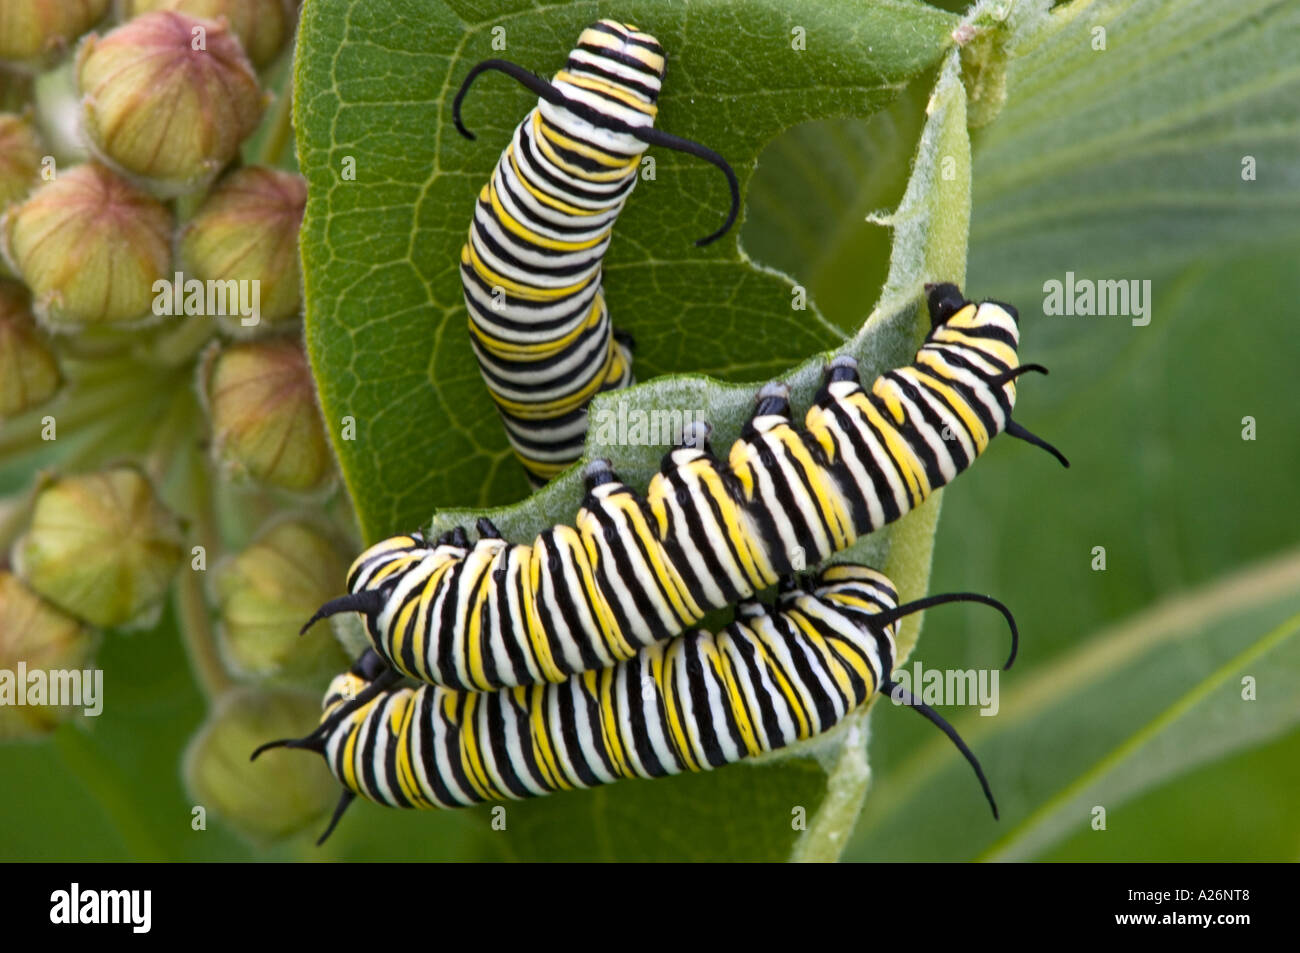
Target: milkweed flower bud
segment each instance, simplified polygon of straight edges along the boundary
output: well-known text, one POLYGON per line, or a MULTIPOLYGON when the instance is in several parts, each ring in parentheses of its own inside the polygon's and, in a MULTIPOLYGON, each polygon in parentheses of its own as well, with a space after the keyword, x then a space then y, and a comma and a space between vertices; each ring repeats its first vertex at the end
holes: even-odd
POLYGON ((129 324, 151 316, 155 282, 170 276, 172 217, 164 206, 100 164, 87 163, 63 172, 34 191, 24 203, 12 206, 0 221, 0 239, 6 259, 33 292, 36 316, 54 330, 74 330, 83 325, 129 324))
POLYGON ((329 539, 309 524, 292 520, 271 526, 253 544, 219 568, 216 584, 225 654, 232 667, 241 673, 262 677, 308 677, 335 673, 348 667, 348 659, 329 631, 328 623, 322 622, 300 638, 299 629, 321 604, 336 595, 349 565, 329 539))
POLYGON ((297 339, 277 338, 232 344, 209 357, 201 372, 217 457, 235 476, 248 476, 261 483, 288 490, 303 491, 318 487, 332 474, 332 460, 316 402, 314 385, 305 353, 297 339))
POLYGON ((238 38, 252 63, 259 68, 268 65, 279 54, 293 34, 297 13, 295 0, 132 0, 131 7, 132 16, 156 10, 170 10, 213 20, 224 17, 238 38))
MULTIPOLYGON (((0 571, 0 740, 37 737, 50 731, 78 709, 49 704, 58 700, 48 691, 49 672, 81 670, 93 652, 95 639, 91 631, 76 619, 64 613, 35 593, 10 572, 0 571), (39 672, 44 680, 40 702, 35 701, 33 674, 39 672)), ((82 699, 89 706, 92 702, 83 693, 82 699)))
MULTIPOLYGON (((306 199, 306 183, 299 175, 261 167, 248 167, 234 171, 219 182, 182 233, 179 248, 181 264, 189 276, 203 280, 257 282, 260 322, 273 323, 298 316, 301 300, 298 235, 306 199)), ((239 331, 244 325, 242 317, 239 322, 225 320, 231 330, 239 331)))
POLYGON ((32 187, 36 185, 43 153, 42 145, 32 122, 25 116, 9 113, 0 115, 0 213, 12 203, 25 197, 32 187))
POLYGON ((101 19, 108 8, 109 0, 5 0, 0 6, 0 59, 39 69, 67 49, 75 39, 101 19))
POLYGON ((145 611, 158 606, 182 560, 182 530, 176 518, 160 503, 148 479, 135 468, 122 467, 101 472, 53 479, 37 493, 29 529, 14 547, 16 569, 32 589, 65 611, 99 626, 116 626, 137 620, 145 611))
POLYGON ((55 393, 62 381, 56 357, 42 340, 35 326, 29 307, 29 297, 25 287, 15 282, 0 279, 0 420, 41 404, 55 393))
POLYGON ((300 751, 271 750, 250 763, 250 753, 269 740, 308 735, 320 719, 320 698, 287 690, 235 688, 222 697, 187 749, 183 771, 188 790, 196 803, 213 811, 242 833, 263 844, 295 834, 317 822, 337 800, 339 788, 321 758, 305 758, 300 751))
POLYGON ((256 129, 266 101, 255 74, 237 39, 224 22, 197 19, 180 13, 159 11, 133 19, 103 36, 89 35, 78 49, 76 68, 78 88, 82 96, 83 127, 96 154, 127 173, 141 178, 153 190, 163 195, 183 194, 206 185, 239 151, 241 144, 256 129))
MULTIPOLYGON (((39 167, 42 159, 42 146, 33 124, 26 116, 9 113, 0 115, 0 216, 9 205, 24 198, 37 183, 39 167)), ((10 274, 9 269, 0 255, 0 275, 10 274)), ((0 68, 0 80, 5 71, 0 68)))

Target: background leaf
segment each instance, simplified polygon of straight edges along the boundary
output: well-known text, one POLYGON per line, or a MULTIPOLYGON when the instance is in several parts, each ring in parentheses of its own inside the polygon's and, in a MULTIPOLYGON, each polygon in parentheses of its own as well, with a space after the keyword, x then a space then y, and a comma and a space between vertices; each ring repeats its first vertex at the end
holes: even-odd
MULTIPOLYGON (((1295 546, 1297 490, 1291 475, 1300 463, 1300 413, 1290 389, 1291 273, 1300 245, 1295 186, 1300 170, 1300 80, 1283 64, 1300 37, 1295 6, 1138 3, 1069 3, 1047 16, 1039 3, 1015 7, 1007 104, 995 122, 975 132, 969 293, 1003 296, 1021 307, 1024 358, 1050 365, 1053 377, 1026 387, 1021 400, 1032 426, 1067 451, 1075 467, 1063 478, 1028 448, 1000 447, 946 494, 931 588, 984 590, 1007 600, 1020 618, 1026 646, 1003 691, 1158 599, 1196 589, 1235 569, 1295 546), (1134 328, 1128 319, 1042 315, 1043 282, 1081 277, 1150 279, 1154 301, 1151 326, 1134 328), (1246 415, 1268 423, 1263 443, 1241 440, 1246 415), (1268 173, 1244 181, 1242 159, 1248 154, 1268 173), (1108 571, 1091 571, 1092 549, 1106 546, 1108 571), (1094 27, 1106 25, 1108 50, 1093 51, 1094 27)), ((850 319, 853 293, 878 286, 884 275, 824 266, 873 240, 857 221, 881 167, 856 141, 882 141, 916 115, 907 97, 870 121, 811 122, 781 136, 766 150, 748 193, 755 232, 761 222, 793 241, 745 232, 746 248, 762 248, 760 259, 811 283, 820 308, 836 324, 850 319)), ((1295 729, 1264 744, 1244 735, 1221 759, 1145 787, 1125 808, 1143 818, 1109 839, 1084 828, 1052 849, 1051 859, 1241 859, 1300 855, 1294 812, 1282 807, 1295 783, 1295 729)), ((978 856, 1007 829, 990 830, 969 804, 953 819, 951 785, 965 783, 955 762, 920 796, 909 784, 919 751, 939 751, 926 726, 887 708, 874 719, 870 759, 877 780, 848 857, 858 859, 954 859, 978 856), (920 799, 904 813, 901 799, 920 799)), ((931 612, 921 659, 937 668, 986 668, 997 643, 997 624, 976 614, 931 612)), ((1085 725, 1058 724, 1057 744, 1066 747, 1089 729, 1120 743, 1156 714, 1142 707, 1140 687, 1120 693, 1085 725)), ((1020 777, 1042 752, 1026 746, 992 778, 1001 802, 1019 796, 1024 812, 1007 817, 1013 825, 1055 793, 1020 777)), ((966 730, 999 718, 957 721, 966 730)), ((1054 777, 1062 787, 1074 776, 1063 768, 1054 777)))
MULTIPOLYGON (((1095 634, 1032 673, 1006 680, 997 717, 966 716, 958 726, 992 775, 1003 778, 1004 829, 991 832, 965 804, 953 803, 952 786, 962 782, 966 765, 927 739, 889 774, 890 786, 869 801, 853 851, 881 859, 936 859, 967 850, 989 859, 1042 859, 1066 835, 1077 835, 1094 859, 1143 860, 1132 844, 1134 821, 1126 806, 1137 795, 1183 774, 1191 768, 1287 735, 1300 723, 1300 701, 1294 691, 1300 628, 1300 554, 1294 553, 1158 605, 1114 629, 1095 634), (1095 804, 1107 810, 1107 831, 1094 833, 1090 825, 1095 804), (1258 701, 1243 701, 1241 675, 1256 678, 1258 701)), ((1298 821, 1293 817, 1279 828, 1277 841, 1239 843, 1236 857, 1292 858, 1298 821)), ((1237 815, 1241 808, 1236 793, 1217 810, 1237 815)))
MULTIPOLYGON (((1241 567, 1290 550, 1300 538, 1292 513, 1300 501, 1292 474, 1300 464, 1300 410, 1291 391, 1291 304, 1290 277, 1300 246, 1300 219, 1291 213, 1300 152, 1299 79, 1279 65, 1300 40, 1300 19, 1291 5, 1141 4, 1073 4, 1053 14, 1048 29, 1012 51, 1007 105, 998 120, 976 134, 969 291, 1006 295, 1021 307, 1025 360, 1043 360, 1054 373, 1020 398, 1036 429, 1064 449, 1075 464, 1065 479, 1018 446, 987 457, 946 498, 931 589, 974 588, 1004 597, 1018 614, 1026 640, 1021 660, 1002 682, 1004 693, 1154 602, 1199 590, 1241 567), (1135 328, 1124 318, 1042 315, 1043 283, 1069 270, 1081 277, 1151 279, 1152 324, 1135 328), (990 228, 1012 209, 1034 210, 1046 220, 1005 231, 990 228), (1251 183, 1240 178, 1244 153, 1270 171, 1251 183), (1254 442, 1241 439, 1246 415, 1269 429, 1254 442), (1092 28, 1107 25, 1108 51, 1091 51, 1092 28), (1091 570, 1093 547, 1106 547, 1107 571, 1091 570), (1056 156, 1050 172, 1036 174, 1041 153, 1056 156), (1162 199, 1173 191, 1182 197, 1176 208, 1162 199), (1072 69, 1050 70, 1059 58, 1072 69)), ((1005 830, 987 831, 937 783, 922 796, 908 785, 921 751, 939 750, 907 714, 877 714, 870 756, 878 780, 848 858, 973 859, 1107 751, 1090 745, 1085 759, 1065 766, 1045 755, 1098 737, 1118 746, 1162 710, 1146 703, 1156 682, 1134 680, 1108 692, 1104 708, 1033 728, 1000 766, 984 761, 1006 810, 1005 830), (918 802, 901 814, 894 794, 918 802)), ((1300 858, 1295 812, 1281 807, 1296 782, 1295 727, 1273 742, 1242 736, 1219 760, 1146 784, 1125 807, 1136 819, 1109 838, 1082 826, 1045 856, 1058 860, 1300 858)), ((931 613, 922 658, 929 665, 963 669, 986 667, 998 627, 977 615, 931 613)), ((1173 668, 1197 664, 1204 647, 1187 643, 1162 663, 1173 668)), ((960 729, 1001 719, 959 720, 960 729)), ((1178 696, 1161 692, 1160 705, 1172 705, 1178 696)))

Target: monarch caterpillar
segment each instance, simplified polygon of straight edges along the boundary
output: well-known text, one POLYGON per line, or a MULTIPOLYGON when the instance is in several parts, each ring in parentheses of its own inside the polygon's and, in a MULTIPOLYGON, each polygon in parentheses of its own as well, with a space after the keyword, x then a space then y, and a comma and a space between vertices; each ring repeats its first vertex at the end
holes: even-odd
POLYGON ((953 285, 938 285, 928 295, 933 326, 913 365, 884 373, 864 392, 851 357, 833 359, 801 433, 789 421, 788 389, 778 383, 763 386, 753 415, 724 463, 713 455, 702 435, 688 429, 683 445, 667 454, 643 499, 618 480, 606 461, 596 460, 586 469, 588 491, 574 525, 547 528, 529 545, 507 543, 489 520, 478 520, 479 539, 472 545, 461 527, 433 541, 418 533, 393 537, 363 551, 349 570, 346 595, 329 601, 308 622, 346 611, 361 612, 370 643, 395 669, 418 680, 473 691, 562 680, 574 672, 610 667, 652 643, 678 635, 711 611, 750 597, 792 572, 815 565, 918 505, 970 464, 994 434, 1004 431, 1048 449, 1067 465, 1060 453, 1011 420, 1015 377, 1040 365, 1017 365, 1016 312, 1006 304, 966 302, 953 285))
POLYGON ((581 455, 586 429, 586 405, 597 391, 625 387, 632 382, 630 338, 612 331, 602 289, 601 267, 615 221, 638 178, 641 157, 647 145, 660 145, 705 158, 725 171, 733 204, 724 226, 697 244, 714 241, 732 225, 739 207, 738 181, 727 163, 712 149, 653 129, 665 63, 658 40, 632 26, 604 18, 583 31, 565 66, 550 83, 505 60, 490 59, 477 64, 464 80, 452 107, 457 130, 473 140, 461 119, 461 102, 474 79, 485 70, 503 71, 540 96, 538 105, 522 120, 479 196, 460 263, 471 338, 482 376, 501 414, 510 442, 535 487, 544 483, 581 455))
POLYGON ((1007 669, 1018 651, 1018 631, 1010 610, 993 598, 971 593, 941 594, 899 606, 894 585, 882 574, 861 564, 840 564, 823 569, 812 588, 797 588, 789 578, 774 607, 751 600, 738 604, 735 620, 715 635, 703 630, 647 647, 611 668, 577 673, 556 684, 523 686, 482 693, 460 691, 427 684, 409 688, 369 649, 351 671, 337 677, 326 692, 320 726, 305 739, 270 741, 252 755, 279 745, 318 751, 346 789, 322 842, 357 794, 388 807, 453 808, 491 800, 522 799, 634 777, 648 778, 707 770, 822 735, 881 690, 912 706, 943 730, 972 765, 996 819, 999 812, 978 759, 943 718, 891 679, 896 657, 894 630, 902 617, 945 602, 972 601, 996 607, 1007 619, 1013 639, 1007 669))

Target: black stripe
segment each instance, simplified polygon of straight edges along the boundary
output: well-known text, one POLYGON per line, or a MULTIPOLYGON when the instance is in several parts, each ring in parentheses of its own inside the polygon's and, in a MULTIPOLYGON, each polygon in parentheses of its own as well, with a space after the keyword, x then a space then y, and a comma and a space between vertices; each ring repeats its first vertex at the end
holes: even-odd
MULTIPOLYGON (((525 126, 521 131, 512 169, 518 177, 549 197, 579 206, 590 202, 589 215, 580 217, 555 209, 549 209, 551 214, 561 217, 562 224, 552 224, 549 218, 542 224, 556 231, 578 234, 595 230, 603 226, 611 226, 635 180, 634 174, 601 182, 580 174, 573 182, 574 173, 567 170, 551 171, 555 166, 551 159, 541 153, 530 126, 525 126)), ((553 133, 578 141, 613 160, 626 159, 628 156, 615 156, 592 143, 556 128, 543 117, 541 124, 553 133)), ((504 188, 519 207, 534 215, 504 174, 497 173, 496 181, 499 189, 504 188)), ((508 162, 513 156, 509 150, 504 157, 508 162)))
MULTIPOLYGON (((856 460, 871 480, 875 498, 882 505, 883 525, 900 517, 901 513, 886 475, 877 461, 868 443, 858 430, 859 426, 873 434, 880 443, 882 452, 889 458, 888 444, 884 443, 882 434, 863 413, 846 401, 834 401, 827 407, 834 415, 841 428, 848 437, 856 460)), ((865 494, 849 471, 846 462, 844 486, 857 488, 855 506, 860 503, 860 509, 865 515, 869 513, 865 494)), ((868 515, 855 528, 861 536, 879 528, 868 515)))
POLYGON ((639 36, 614 28, 612 24, 602 21, 598 21, 587 28, 594 31, 608 34, 617 37, 626 45, 639 47, 662 55, 663 51, 659 43, 649 38, 643 39, 639 36))
MULTIPOLYGON (((590 62, 579 60, 570 56, 565 68, 570 74, 591 76, 627 92, 644 99, 650 104, 655 104, 660 91, 658 88, 647 83, 642 83, 590 62)), ((633 58, 616 55, 605 55, 602 50, 601 58, 628 66, 637 62, 633 58)), ((597 48, 581 43, 578 48, 588 52, 594 52, 597 48)), ((647 75, 656 76, 642 67, 639 71, 647 75)))
MULTIPOLYGON (((529 284, 526 277, 521 280, 521 276, 509 274, 511 268, 535 276, 539 274, 553 276, 561 280, 575 277, 586 272, 592 272, 588 280, 594 282, 599 281, 600 271, 599 262, 602 254, 593 254, 591 258, 568 265, 540 266, 525 263, 502 245, 486 229, 474 228, 473 238, 480 245, 479 256, 487 264, 490 258, 482 253, 484 247, 495 260, 492 264, 508 266, 494 268, 504 277, 532 287, 543 288, 542 284, 535 281, 529 284)), ((496 221, 496 216, 491 208, 480 201, 479 207, 496 221)), ((539 252, 548 252, 538 246, 528 246, 539 252)))
MULTIPOLYGON (((510 569, 514 567, 518 576, 522 574, 514 557, 514 546, 508 545, 489 568, 494 589, 493 599, 498 607, 495 617, 498 621, 503 646, 510 663, 511 681, 516 684, 526 684, 530 679, 528 668, 529 656, 525 651, 525 646, 529 644, 527 633, 516 629, 510 612, 511 600, 510 569)), ((522 614, 523 606, 521 600, 518 604, 522 614)), ((488 638, 484 640, 490 644, 492 640, 488 638)))
MULTIPOLYGON (((568 592, 568 584, 575 569, 568 568, 560 554, 564 548, 556 536, 554 528, 550 528, 538 536, 536 544, 544 558, 536 590, 536 597, 539 601, 539 616, 544 619, 546 581, 550 580, 554 605, 550 608, 557 609, 570 631, 571 645, 577 648, 583 671, 600 668, 602 663, 592 644, 591 634, 580 622, 580 617, 568 592)), ((568 646, 554 625, 546 626, 548 641, 557 666, 566 673, 572 671, 566 650, 568 646)))
MULTIPOLYGON (((934 431, 946 453, 953 455, 949 444, 955 444, 960 454, 960 441, 943 441, 942 430, 947 424, 925 399, 918 386, 898 371, 891 371, 888 376, 915 409, 903 408, 908 418, 907 427, 901 431, 923 459, 931 488, 936 489, 947 484, 947 478, 942 472, 939 454, 924 437, 922 423, 934 431), (918 413, 921 423, 916 419, 918 413)), ((960 473, 965 467, 959 464, 957 469, 960 473)))
POLYGON ((471 695, 467 693, 459 693, 453 697, 454 706, 450 717, 439 711, 437 717, 441 718, 444 730, 443 739, 443 750, 451 767, 452 779, 465 794, 455 800, 462 804, 478 804, 484 800, 471 783, 465 769, 465 765, 461 758, 461 727, 465 718, 465 707, 471 695))
POLYGON ((509 704, 502 691, 485 693, 483 702, 487 707, 486 719, 488 731, 487 745, 491 751, 501 780, 507 791, 519 797, 531 796, 531 792, 520 779, 508 747, 509 737, 504 716, 504 706, 509 704))
MULTIPOLYGON (((452 805, 462 803, 460 798, 454 795, 438 766, 437 756, 441 752, 437 742, 438 734, 436 724, 440 723, 443 727, 442 736, 445 740, 452 727, 443 716, 438 700, 441 695, 441 689, 427 685, 417 691, 420 708, 412 726, 421 732, 421 747, 424 752, 422 765, 431 790, 424 790, 437 803, 452 805)), ((454 747, 448 746, 445 750, 456 760, 454 747)))
MULTIPOLYGON (((688 685, 695 716, 694 721, 707 762, 714 768, 728 763, 709 714, 711 710, 708 688, 711 681, 706 677, 700 642, 708 636, 700 632, 695 632, 685 637, 688 641, 683 647, 688 685)), ((722 691, 722 698, 726 699, 726 693, 722 691)))
POLYGON ((460 616, 459 581, 465 566, 465 558, 463 555, 442 577, 438 588, 431 599, 430 622, 439 595, 445 594, 442 610, 438 617, 438 627, 436 631, 431 631, 426 642, 426 657, 429 653, 430 643, 436 646, 436 658, 429 660, 435 664, 430 667, 441 684, 454 688, 465 688, 456 672, 456 656, 454 650, 454 639, 450 637, 460 616))
MULTIPOLYGON (((777 627, 791 657, 800 698, 807 715, 809 707, 816 711, 816 728, 823 732, 835 723, 836 717, 831 698, 808 657, 808 650, 815 651, 810 640, 803 636, 802 630, 782 613, 783 624, 777 627)), ((827 667, 823 666, 827 680, 834 687, 834 680, 827 667)), ((811 616, 810 621, 817 622, 811 616)))
MULTIPOLYGON (((536 756, 533 737, 531 712, 527 704, 519 702, 513 689, 501 692, 502 705, 509 705, 513 711, 517 728, 516 736, 521 755, 522 763, 514 767, 521 780, 525 775, 541 790, 553 790, 552 785, 547 782, 547 775, 536 756)), ((526 698, 531 697, 535 691, 534 687, 530 686, 523 689, 526 698)), ((539 697, 545 698, 544 691, 536 693, 539 697)))
MULTIPOLYGON (((640 653, 628 660, 624 668, 624 690, 621 696, 627 708, 632 744, 647 776, 652 778, 665 776, 669 773, 660 760, 650 740, 650 734, 645 715, 645 703, 642 697, 642 684, 648 670, 642 666, 642 657, 640 653)), ((656 690, 656 696, 662 709, 662 699, 656 690)), ((624 739, 625 747, 628 739, 624 739)))
MULTIPOLYGON (((595 786, 601 782, 588 763, 579 741, 575 713, 577 705, 582 704, 590 711, 590 706, 581 677, 575 676, 567 682, 555 687, 560 722, 558 735, 552 731, 552 746, 561 756, 561 762, 571 765, 572 771, 584 785, 595 786)), ((594 747, 599 751, 603 760, 608 764, 608 759, 598 736, 594 747)))

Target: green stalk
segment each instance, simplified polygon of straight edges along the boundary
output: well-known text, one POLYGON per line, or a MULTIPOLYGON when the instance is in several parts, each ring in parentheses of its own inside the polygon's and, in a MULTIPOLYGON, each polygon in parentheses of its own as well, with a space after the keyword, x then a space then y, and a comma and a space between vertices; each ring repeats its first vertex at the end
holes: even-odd
MULTIPOLYGON (((177 608, 183 641, 195 679, 210 704, 234 685, 220 653, 203 591, 202 574, 187 566, 182 568, 177 590, 177 608)), ((185 483, 189 493, 189 505, 185 508, 194 521, 194 531, 190 537, 204 547, 210 567, 219 542, 214 514, 211 481, 203 461, 196 450, 190 453, 187 462, 191 473, 185 483)))
POLYGON ((268 166, 278 166, 283 158, 285 150, 292 137, 292 111, 293 101, 291 77, 293 72, 289 70, 283 88, 278 91, 268 131, 262 146, 259 163, 268 166))

